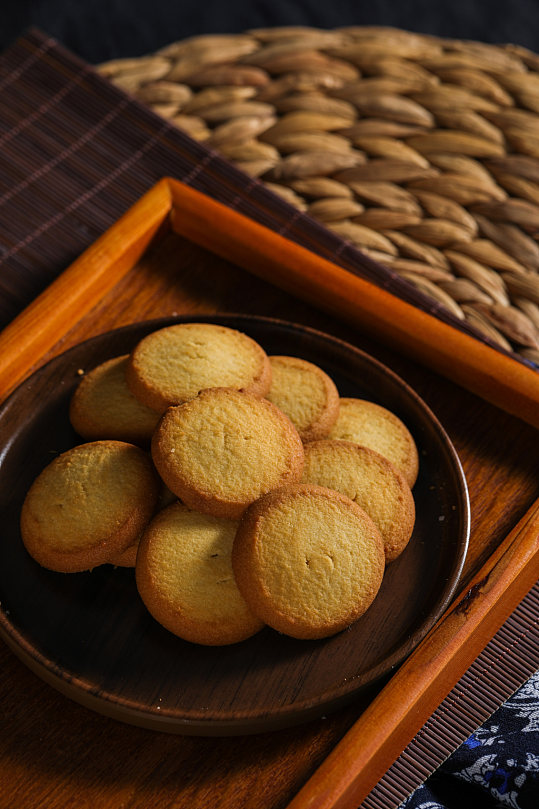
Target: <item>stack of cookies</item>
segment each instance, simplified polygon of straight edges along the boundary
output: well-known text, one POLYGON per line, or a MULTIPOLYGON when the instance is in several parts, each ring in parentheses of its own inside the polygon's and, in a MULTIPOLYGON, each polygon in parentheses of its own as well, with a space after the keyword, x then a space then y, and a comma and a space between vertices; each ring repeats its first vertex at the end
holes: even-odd
POLYGON ((130 354, 111 359, 84 375, 70 402, 70 423, 85 442, 58 456, 34 481, 22 506, 21 531, 25 547, 38 563, 57 572, 79 572, 104 564, 134 567, 138 592, 149 611, 162 626, 185 640, 206 645, 231 644, 245 639, 267 626, 296 638, 323 638, 347 628, 368 609, 380 589, 386 565, 402 554, 412 534, 416 515, 412 491, 418 472, 418 452, 409 430, 391 411, 369 401, 341 397, 332 379, 319 367, 298 357, 270 356, 250 336, 233 329, 210 323, 181 323, 156 330, 140 340, 130 354))

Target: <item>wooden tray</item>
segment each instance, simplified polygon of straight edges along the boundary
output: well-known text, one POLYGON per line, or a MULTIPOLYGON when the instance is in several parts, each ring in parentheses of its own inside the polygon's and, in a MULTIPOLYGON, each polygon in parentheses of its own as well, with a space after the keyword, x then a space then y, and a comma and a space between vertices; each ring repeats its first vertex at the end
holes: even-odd
POLYGON ((141 336, 178 318, 146 322, 110 332, 77 345, 39 369, 7 399, 0 413, 0 432, 10 438, 0 465, 0 489, 8 517, 0 553, 0 632, 12 648, 35 672, 69 696, 105 714, 153 729, 203 734, 255 732, 288 725, 321 715, 349 701, 393 670, 423 638, 443 612, 454 593, 465 558, 469 529, 469 507, 465 480, 456 453, 442 427, 419 397, 387 368, 352 346, 312 330, 270 319, 215 315, 180 318, 223 323, 252 335, 270 354, 291 353, 319 364, 333 377, 342 396, 366 397, 392 409, 406 421, 416 439, 421 458, 420 475, 413 491, 418 515, 413 536, 405 552, 387 569, 381 591, 369 611, 347 631, 325 641, 307 642, 292 640, 267 628, 248 641, 228 647, 208 648, 184 642, 162 629, 146 611, 137 594, 133 571, 103 566, 91 572, 66 576, 41 569, 27 554, 20 540, 18 517, 22 501, 32 481, 53 455, 80 442, 67 421, 68 404, 81 372, 113 356, 129 352, 141 336))
MULTIPOLYGON (((238 295, 246 311, 281 314, 347 336, 400 369, 438 408, 464 462, 472 499, 472 529, 461 594, 367 709, 299 798, 296 806, 356 806, 441 701, 539 576, 538 560, 539 492, 535 471, 537 431, 483 403, 434 374, 429 374, 396 353, 401 349, 431 366, 438 356, 444 357, 449 375, 515 414, 521 403, 528 422, 537 421, 537 392, 531 377, 503 358, 438 326, 435 321, 328 263, 246 221, 233 211, 173 181, 163 180, 83 255, 0 335, 0 397, 4 398, 22 380, 48 360, 88 337, 146 318, 187 312, 235 311, 238 295), (235 265, 243 266, 340 317, 327 317, 258 279, 250 278, 235 265), (217 258, 214 272, 207 253, 172 232, 171 227, 236 263, 217 258), (369 333, 370 327, 380 342, 361 337, 361 329, 369 333), (405 338, 409 326, 413 327, 413 345, 405 338), (240 222, 248 228, 245 237, 237 227, 240 222), (387 354, 379 344, 385 341, 391 347, 387 354), (458 408, 448 404, 458 395, 458 408), (342 317, 352 324, 341 327, 342 317), (323 793, 325 800, 314 803, 323 793)), ((354 706, 355 716, 368 704, 362 697, 354 706)))

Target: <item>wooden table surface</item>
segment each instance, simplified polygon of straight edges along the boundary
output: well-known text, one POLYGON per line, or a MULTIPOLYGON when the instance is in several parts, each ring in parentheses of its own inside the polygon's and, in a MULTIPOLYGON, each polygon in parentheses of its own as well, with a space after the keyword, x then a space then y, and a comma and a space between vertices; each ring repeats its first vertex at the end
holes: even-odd
MULTIPOLYGON (((0 808, 95 809, 167 809, 212 807, 282 809, 362 712, 366 697, 332 715, 294 728, 243 737, 219 738, 185 737, 142 729, 101 716, 64 697, 29 671, 5 645, 0 643, 0 808)), ((323 330, 364 350, 390 367, 420 394, 444 426, 458 451, 469 485, 472 519, 470 548, 461 583, 466 583, 539 495, 537 464, 539 437, 536 430, 399 354, 397 348, 380 345, 361 332, 315 309, 172 233, 168 235, 52 350, 55 355, 86 337, 143 319, 180 313, 243 313, 277 317, 323 330)))

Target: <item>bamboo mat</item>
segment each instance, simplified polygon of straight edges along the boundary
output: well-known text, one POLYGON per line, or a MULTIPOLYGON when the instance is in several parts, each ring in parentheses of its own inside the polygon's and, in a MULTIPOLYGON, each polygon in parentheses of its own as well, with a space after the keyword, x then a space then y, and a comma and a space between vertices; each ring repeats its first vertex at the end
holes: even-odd
POLYGON ((356 247, 224 159, 216 150, 200 143, 101 75, 42 32, 33 29, 4 53, 0 60, 0 89, 3 101, 0 112, 0 220, 3 229, 0 250, 0 327, 4 326, 146 191, 166 174, 208 195, 422 309, 525 363, 519 355, 504 350, 413 286, 395 272, 365 255, 356 247))

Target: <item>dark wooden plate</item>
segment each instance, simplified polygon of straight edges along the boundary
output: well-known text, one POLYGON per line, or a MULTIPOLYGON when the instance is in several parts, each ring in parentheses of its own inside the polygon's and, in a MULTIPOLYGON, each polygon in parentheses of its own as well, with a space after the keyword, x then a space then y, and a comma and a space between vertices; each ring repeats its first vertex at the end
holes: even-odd
POLYGON ((11 395, 0 410, 0 504, 3 526, 0 547, 0 634, 14 651, 38 675, 71 698, 99 712, 127 722, 158 730, 201 735, 221 735, 257 732, 291 725, 319 716, 346 703, 390 673, 422 639, 447 606, 455 590, 467 550, 469 531, 469 504, 466 483, 458 458, 446 433, 422 400, 390 370, 359 350, 330 336, 285 322, 252 317, 211 315, 155 320, 113 331, 82 343, 45 365, 11 395), (409 425, 420 451, 420 472, 414 491, 418 517, 413 536, 405 552, 388 567, 381 590, 368 612, 352 628, 324 641, 297 641, 266 628, 250 640, 228 647, 205 647, 183 642, 155 623, 138 597, 133 570, 104 566, 83 574, 57 574, 41 568, 27 554, 20 539, 19 515, 24 496, 33 479, 55 455, 80 442, 68 422, 68 402, 83 369, 87 370, 110 357, 129 351, 144 334, 173 321, 214 321, 243 330, 261 343, 269 354, 293 354, 317 363, 333 377, 342 396, 367 397, 393 410, 409 425))

